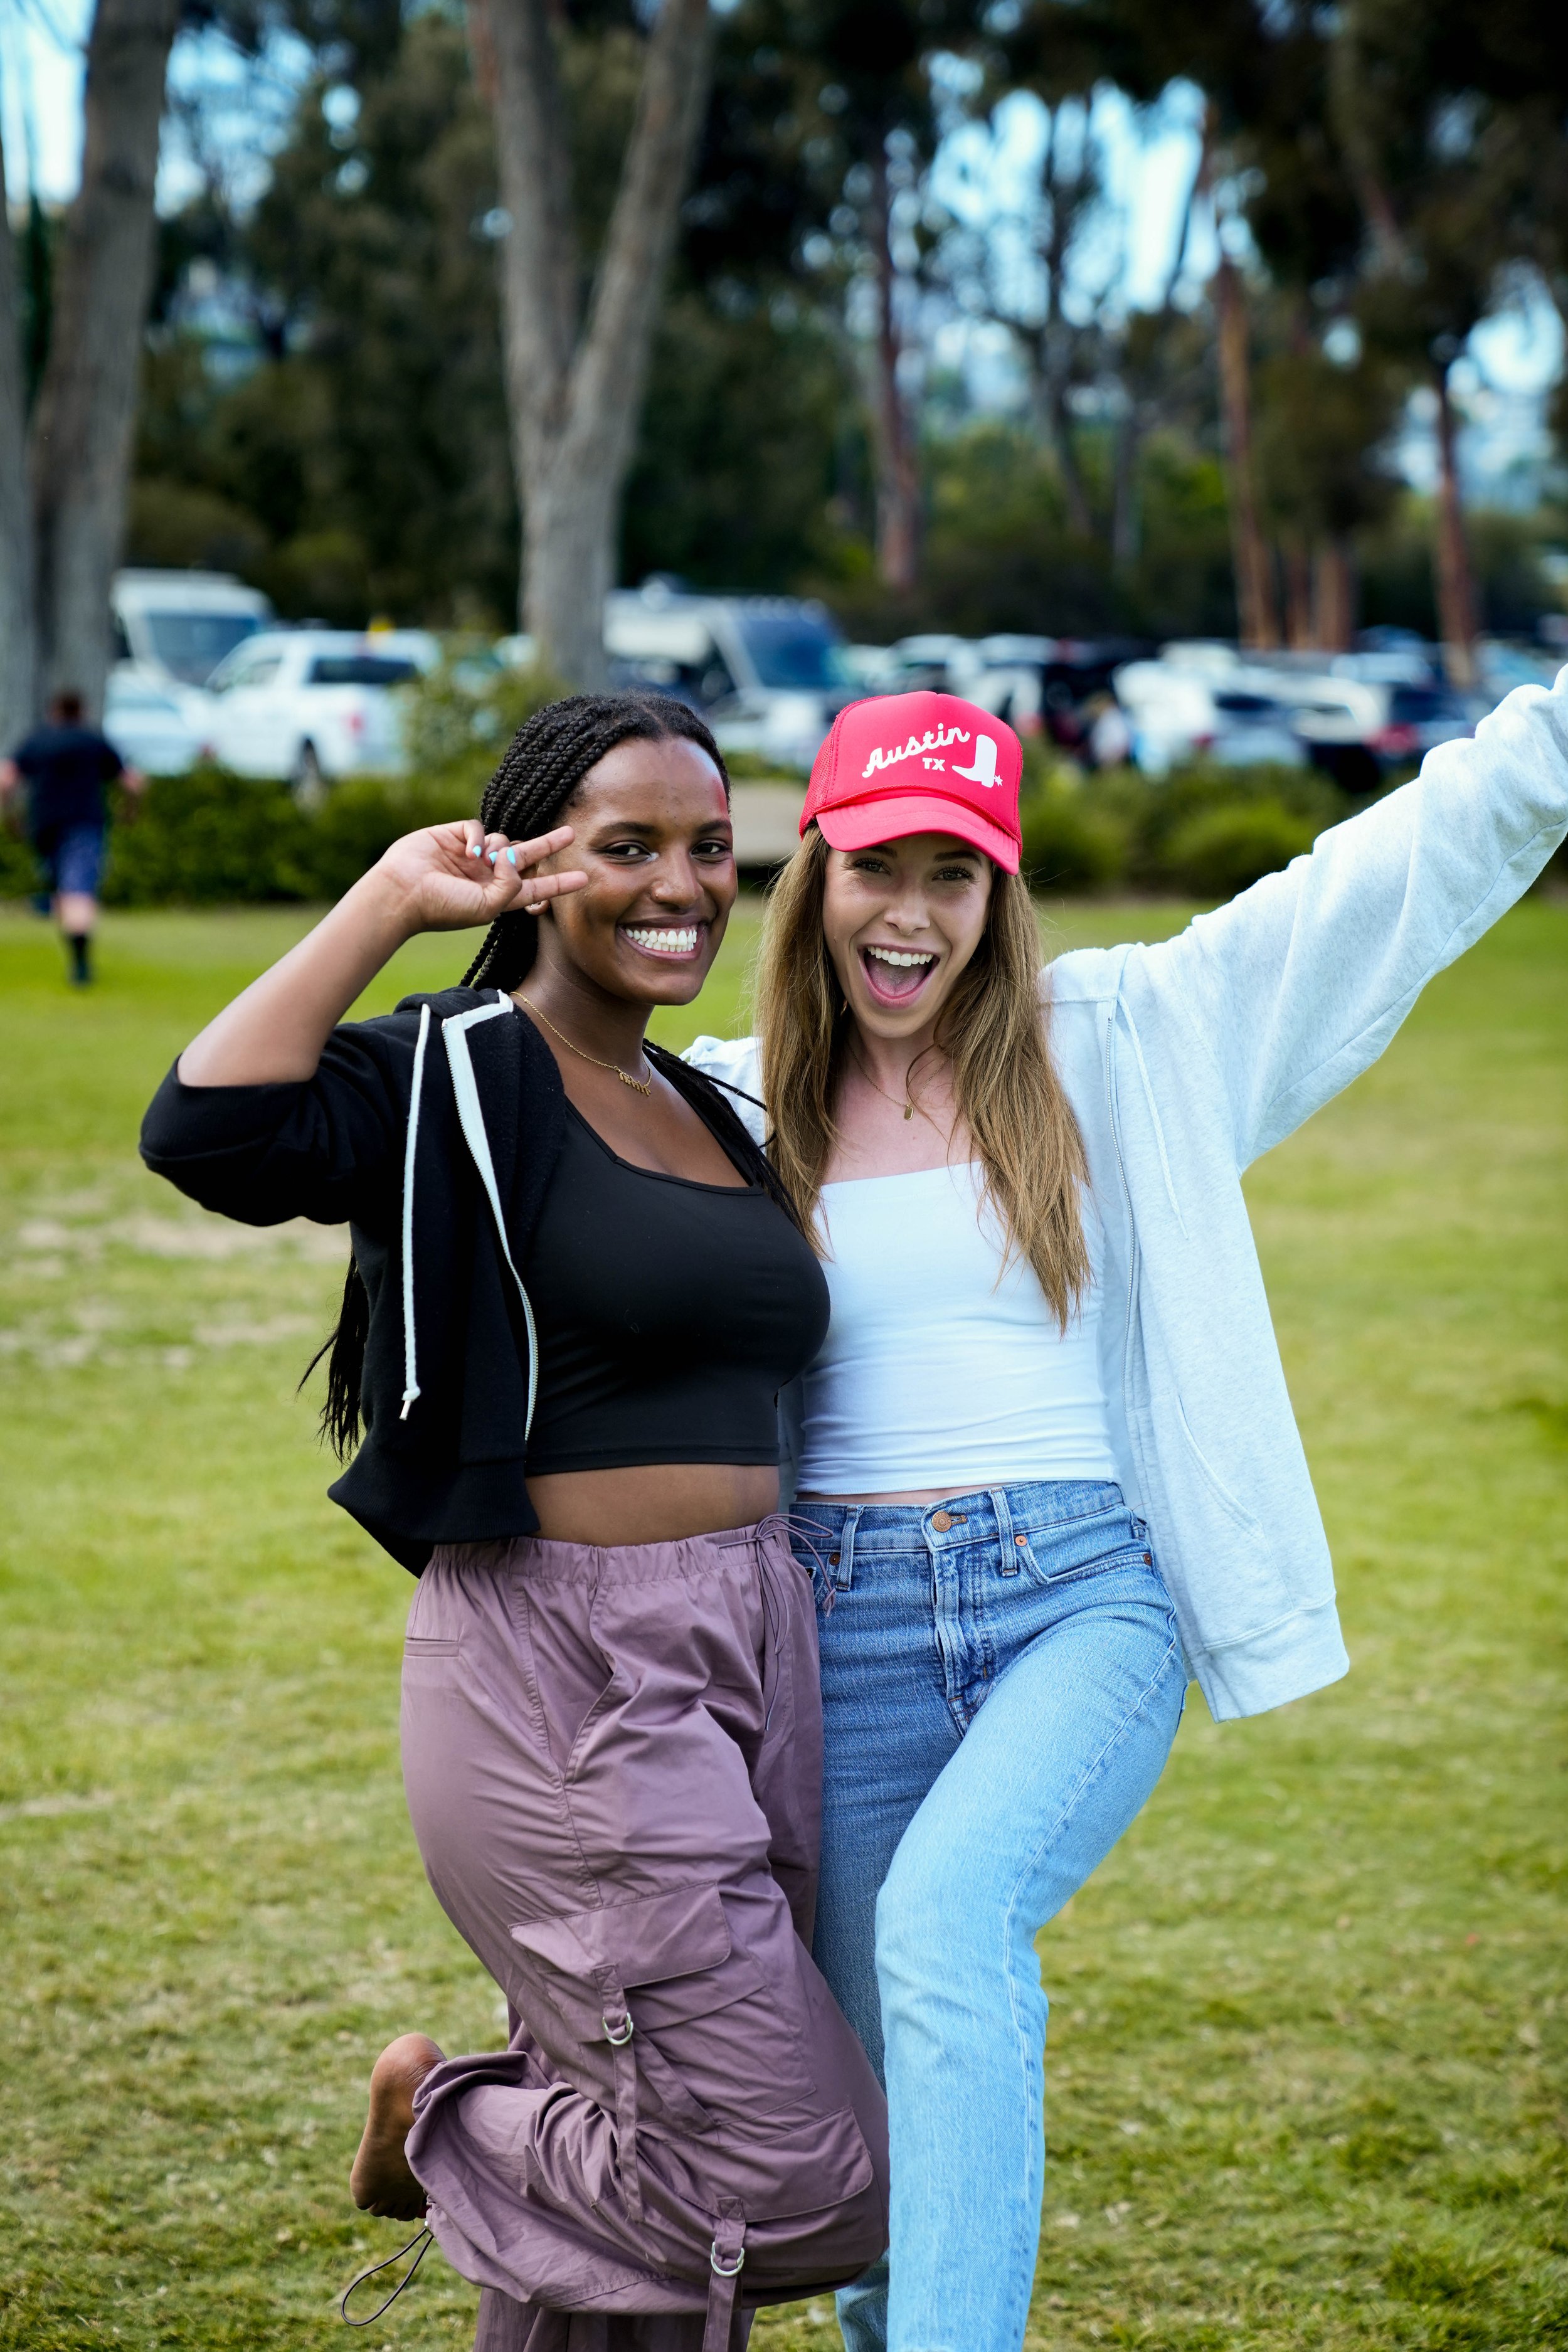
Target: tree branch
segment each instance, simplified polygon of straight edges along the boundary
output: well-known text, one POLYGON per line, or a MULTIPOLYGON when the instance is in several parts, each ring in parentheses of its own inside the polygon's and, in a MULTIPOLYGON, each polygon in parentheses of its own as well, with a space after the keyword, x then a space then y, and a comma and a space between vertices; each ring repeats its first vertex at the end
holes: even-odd
POLYGON ((522 421, 525 440, 559 430, 564 416, 578 320, 578 260, 572 209, 572 167, 565 100, 547 0, 470 0, 473 50, 492 85, 497 121, 500 191, 511 225, 502 243, 500 265, 506 318, 509 388, 513 415, 522 421))
POLYGON ((617 482, 630 456, 663 281, 706 102, 711 62, 713 23, 709 0, 664 0, 648 47, 631 138, 572 383, 568 437, 579 447, 591 445, 617 482))

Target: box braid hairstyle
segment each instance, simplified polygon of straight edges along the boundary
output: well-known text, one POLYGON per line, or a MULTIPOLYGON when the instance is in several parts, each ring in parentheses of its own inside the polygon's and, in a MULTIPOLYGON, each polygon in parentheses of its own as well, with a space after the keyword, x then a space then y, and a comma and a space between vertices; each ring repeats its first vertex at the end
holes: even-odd
MULTIPOLYGON (((533 838, 561 824, 586 774, 622 741, 684 739, 700 747, 713 761, 730 797, 731 784, 723 757, 709 728, 696 711, 672 698, 651 694, 573 695, 542 707, 519 730, 482 794, 479 814, 486 833, 500 832, 514 841, 533 838)), ((369 1295, 351 1254, 338 1323, 303 1377, 328 1357, 328 1386, 320 1427, 341 1461, 353 1452, 363 1428, 361 1391, 370 1316, 369 1295)), ((645 1056, 716 1133, 737 1164, 799 1225, 798 1212, 763 1150, 758 1147, 715 1082, 656 1045, 645 1043, 645 1056)), ((531 971, 537 950, 538 918, 514 911, 492 923, 462 985, 514 993, 531 971)))

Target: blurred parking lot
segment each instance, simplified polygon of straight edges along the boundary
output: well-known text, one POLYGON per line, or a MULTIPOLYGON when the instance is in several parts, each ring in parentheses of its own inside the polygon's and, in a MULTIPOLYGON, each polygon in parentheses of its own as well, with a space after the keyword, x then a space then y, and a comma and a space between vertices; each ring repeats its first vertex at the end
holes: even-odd
MULTIPOLYGON (((1031 635, 917 635, 883 646, 847 643, 827 609, 807 599, 700 595, 659 576, 606 600, 605 641, 614 684, 672 695, 700 709, 746 774, 803 779, 838 709, 859 698, 926 687, 968 698, 1088 774, 1128 765, 1158 779, 1199 761, 1223 767, 1315 768, 1350 793, 1369 793, 1442 741, 1468 734, 1510 688, 1531 677, 1549 683, 1556 664, 1542 645, 1481 640, 1477 688, 1461 691, 1446 684, 1440 649, 1405 630, 1370 630, 1352 651, 1246 653, 1226 641, 1093 641, 1031 635)), ((351 774, 398 775, 408 768, 404 689, 453 664, 482 715, 489 686, 531 667, 535 648, 526 636, 447 644, 432 632, 373 626, 364 632, 280 624, 261 594, 222 574, 122 572, 115 588, 120 658, 109 677, 105 729, 126 760, 153 775, 178 774, 206 760, 242 776, 288 781, 308 798, 351 774)), ((780 791, 742 804, 752 864, 784 856, 785 800, 780 791)))

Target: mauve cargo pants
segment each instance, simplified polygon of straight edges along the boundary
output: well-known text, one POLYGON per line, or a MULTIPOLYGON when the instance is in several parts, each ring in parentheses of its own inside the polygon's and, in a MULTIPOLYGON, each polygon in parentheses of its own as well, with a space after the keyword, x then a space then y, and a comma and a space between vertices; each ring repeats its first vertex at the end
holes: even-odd
POLYGON ((888 2189, 885 2104, 869 2065, 810 1958, 820 1813, 821 1731, 815 1608, 781 1521, 684 1541, 605 1549, 535 1538, 438 1549, 421 1580, 409 1621, 404 1671, 403 1756, 410 1811, 429 1880, 443 1908, 506 1995, 516 2030, 505 2053, 445 2061, 420 2088, 407 2159, 428 2196, 430 2229, 458 2272, 482 2285, 479 2352, 724 2352, 745 2340, 750 2308, 849 2281, 885 2250, 888 2189))

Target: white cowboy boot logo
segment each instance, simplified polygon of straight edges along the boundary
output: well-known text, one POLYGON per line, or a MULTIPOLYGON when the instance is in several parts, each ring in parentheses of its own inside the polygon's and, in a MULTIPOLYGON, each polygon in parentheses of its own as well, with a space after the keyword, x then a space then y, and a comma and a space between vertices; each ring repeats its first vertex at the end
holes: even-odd
POLYGON ((974 764, 968 768, 954 766, 951 772, 968 781, 972 781, 987 789, 994 788, 997 782, 996 765, 997 746, 994 739, 980 733, 975 740, 974 764))

